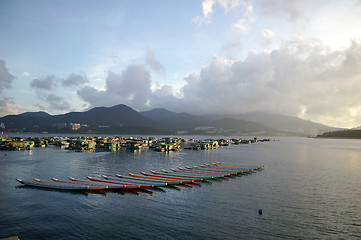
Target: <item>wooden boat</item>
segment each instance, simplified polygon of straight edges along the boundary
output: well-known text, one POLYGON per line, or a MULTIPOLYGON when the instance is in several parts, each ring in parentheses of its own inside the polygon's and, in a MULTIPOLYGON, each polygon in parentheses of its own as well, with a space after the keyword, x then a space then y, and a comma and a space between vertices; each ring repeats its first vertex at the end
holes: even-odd
POLYGON ((198 170, 212 172, 213 172, 232 173, 230 174, 234 173, 238 173, 239 172, 235 170, 219 169, 215 169, 209 168, 202 166, 204 167, 196 166, 186 166, 185 168, 187 169, 198 170))
POLYGON ((157 182, 152 183, 143 181, 136 180, 124 179, 102 175, 103 178, 107 180, 118 182, 127 185, 148 185, 150 184, 154 186, 155 187, 163 187, 167 185, 167 183, 155 183, 157 182))
POLYGON ((218 163, 210 163, 211 165, 218 166, 226 167, 239 168, 249 168, 253 169, 257 170, 255 169, 259 170, 264 168, 264 166, 239 166, 229 165, 218 163))
POLYGON ((162 170, 163 173, 173 175, 171 174, 175 174, 181 176, 188 176, 188 175, 192 176, 196 176, 201 177, 206 180, 219 180, 229 177, 224 175, 205 174, 200 173, 186 172, 174 169, 170 169, 170 171, 162 170))
POLYGON ((178 169, 171 168, 170 170, 175 173, 188 174, 202 175, 213 176, 220 176, 227 177, 231 175, 229 174, 219 174, 212 172, 200 171, 188 169, 186 169, 180 168, 182 169, 176 168, 178 169))
POLYGON ((219 178, 223 177, 223 175, 209 175, 195 174, 189 173, 183 172, 185 173, 179 172, 175 172, 163 170, 160 171, 162 172, 159 172, 151 170, 150 172, 154 174, 160 175, 171 176, 179 177, 192 178, 202 178, 205 180, 219 178))
POLYGON ((218 170, 231 171, 238 171, 251 172, 255 169, 249 168, 242 168, 226 167, 218 166, 207 164, 203 164, 205 165, 198 165, 199 167, 204 168, 214 169, 218 170))
POLYGON ((104 187, 104 189, 121 189, 122 187, 121 185, 111 184, 100 183, 94 182, 87 180, 88 181, 78 180, 74 178, 70 178, 75 180, 61 180, 54 178, 51 179, 56 182, 67 183, 77 184, 86 186, 97 187, 104 187))
POLYGON ((178 182, 169 181, 171 182, 167 181, 153 179, 137 178, 134 176, 126 176, 118 174, 115 175, 118 177, 118 178, 130 180, 135 181, 140 181, 150 183, 167 183, 167 185, 175 184, 178 182))
MULTIPOLYGON (((173 172, 177 173, 188 174, 192 174, 205 175, 214 176, 215 174, 214 172, 210 173, 211 172, 201 171, 194 170, 188 169, 182 169, 184 170, 179 169, 175 169, 171 168, 170 170, 173 172)), ((224 177, 230 177, 231 175, 227 173, 228 174, 216 174, 218 175, 222 175, 224 177)))
POLYGON ((207 166, 203 165, 200 165, 191 167, 188 168, 195 169, 211 171, 217 171, 233 173, 236 172, 239 174, 247 174, 252 173, 252 169, 246 169, 242 168, 236 169, 235 168, 229 169, 214 167, 207 166))
POLYGON ((219 174, 227 176, 235 175, 238 173, 236 172, 225 172, 217 171, 219 172, 215 171, 204 170, 194 169, 186 169, 178 167, 178 171, 179 170, 186 172, 194 172, 198 173, 215 174, 219 174))
POLYGON ((175 186, 177 185, 181 185, 181 183, 175 182, 167 182, 159 180, 141 179, 137 179, 136 177, 120 175, 121 174, 116 174, 116 177, 120 178, 122 180, 137 181, 146 182, 144 183, 149 183, 162 184, 160 183, 167 184, 163 187, 167 187, 179 190, 181 190, 175 186))
POLYGON ((150 177, 154 177, 164 179, 178 180, 183 181, 187 181, 194 182, 201 181, 204 179, 200 178, 190 178, 180 177, 166 176, 153 174, 149 174, 144 172, 140 172, 142 175, 150 177))
POLYGON ((151 188, 155 186, 150 184, 148 185, 134 185, 136 184, 129 185, 125 185, 121 183, 113 181, 108 180, 98 179, 93 177, 87 176, 86 178, 92 181, 106 183, 117 184, 121 185, 123 189, 128 189, 145 188, 151 188))
POLYGON ((82 185, 65 183, 59 183, 51 181, 45 181, 38 179, 34 178, 32 181, 20 179, 17 178, 16 180, 21 183, 25 185, 35 187, 52 189, 65 190, 98 190, 98 188, 90 188, 92 187, 82 185))
POLYGON ((130 173, 127 174, 129 175, 136 178, 141 179, 159 180, 166 182, 172 182, 176 184, 189 183, 193 182, 193 180, 189 180, 175 179, 168 179, 156 177, 152 177, 148 176, 138 175, 130 173))

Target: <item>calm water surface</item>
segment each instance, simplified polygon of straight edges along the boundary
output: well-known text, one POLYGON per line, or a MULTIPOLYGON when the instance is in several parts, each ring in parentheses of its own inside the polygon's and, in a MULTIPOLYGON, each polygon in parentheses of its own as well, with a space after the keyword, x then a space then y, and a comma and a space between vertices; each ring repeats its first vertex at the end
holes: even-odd
POLYGON ((221 147, 215 150, 201 151, 184 150, 181 152, 168 154, 150 151, 135 153, 124 151, 110 153, 76 153, 52 147, 30 151, 10 152, 0 152, 0 238, 16 235, 23 239, 357 239, 361 238, 361 140, 312 139, 302 138, 280 138, 279 141, 221 147), (88 175, 98 177, 102 174, 114 176, 115 173, 125 174, 129 172, 137 173, 141 171, 157 170, 217 161, 237 165, 265 165, 266 169, 255 174, 219 181, 213 181, 189 188, 154 190, 152 194, 141 192, 137 194, 132 193, 110 192, 106 195, 78 193, 22 187, 14 178, 30 179, 34 177, 47 180, 53 177, 64 179, 70 176, 82 178, 88 175), (258 209, 263 209, 263 215, 258 215, 258 209))

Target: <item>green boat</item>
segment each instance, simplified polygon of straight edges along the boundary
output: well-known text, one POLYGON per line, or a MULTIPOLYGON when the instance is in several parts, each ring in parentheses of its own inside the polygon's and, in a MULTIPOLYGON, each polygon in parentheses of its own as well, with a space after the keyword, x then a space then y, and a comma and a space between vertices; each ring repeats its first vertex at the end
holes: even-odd
POLYGON ((195 166, 189 167, 188 165, 187 169, 196 170, 211 172, 232 173, 243 174, 250 173, 250 170, 248 169, 241 169, 243 170, 237 169, 238 170, 232 169, 221 169, 208 167, 202 166, 195 166))
POLYGON ((138 178, 131 176, 123 176, 125 175, 116 174, 116 175, 118 178, 134 180, 139 180, 143 182, 158 183, 167 183, 167 185, 171 185, 180 184, 177 182, 172 182, 157 180, 150 179, 138 178))
POLYGON ((175 176, 191 178, 201 178, 209 180, 214 179, 221 178, 225 176, 223 175, 209 175, 190 173, 172 172, 164 170, 161 170, 161 172, 151 171, 151 172, 155 174, 159 174, 169 176, 175 176))

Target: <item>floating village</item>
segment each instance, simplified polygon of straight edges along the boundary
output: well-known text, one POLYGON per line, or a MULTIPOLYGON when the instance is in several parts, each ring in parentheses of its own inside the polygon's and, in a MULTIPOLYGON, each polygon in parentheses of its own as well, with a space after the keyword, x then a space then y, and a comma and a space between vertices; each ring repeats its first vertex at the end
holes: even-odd
POLYGON ((151 137, 130 137, 126 138, 122 137, 92 137, 83 136, 79 137, 29 137, 25 138, 19 137, 0 137, 0 150, 8 150, 12 151, 17 150, 32 150, 37 147, 44 148, 53 145, 68 150, 80 152, 117 151, 121 149, 124 149, 132 151, 139 151, 151 149, 155 151, 164 152, 180 151, 184 149, 197 150, 205 150, 214 149, 220 146, 228 146, 231 144, 249 144, 259 142, 270 141, 270 139, 262 139, 260 140, 256 138, 250 139, 244 139, 240 138, 234 139, 211 139, 201 140, 172 137, 166 137, 158 139, 151 137))

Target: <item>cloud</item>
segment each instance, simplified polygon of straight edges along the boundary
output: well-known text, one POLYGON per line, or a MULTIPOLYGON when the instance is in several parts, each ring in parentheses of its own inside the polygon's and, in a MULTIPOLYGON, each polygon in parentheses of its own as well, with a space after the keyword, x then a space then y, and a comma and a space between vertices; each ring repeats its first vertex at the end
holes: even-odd
POLYGON ((232 41, 230 40, 226 42, 222 49, 228 54, 228 57, 233 59, 234 58, 238 55, 237 54, 241 52, 243 44, 241 44, 243 43, 239 40, 232 41))
POLYGON ((31 83, 30 82, 30 87, 37 89, 45 90, 50 91, 52 88, 56 83, 54 77, 55 76, 49 76, 49 75, 43 78, 39 78, 33 79, 31 83))
POLYGON ((332 119, 339 119, 339 124, 343 121, 356 121, 355 113, 361 109, 361 96, 359 92, 361 85, 361 43, 355 41, 345 50, 333 51, 317 40, 308 39, 308 40, 289 42, 270 52, 258 53, 250 53, 246 59, 230 62, 218 57, 214 57, 211 63, 198 73, 194 73, 185 78, 186 84, 183 89, 184 98, 176 105, 170 106, 170 109, 175 109, 200 114, 215 113, 239 113, 253 111, 261 111, 284 114, 292 116, 302 115, 306 119, 316 119, 322 122, 332 119))
POLYGON ((261 43, 264 47, 270 44, 271 44, 272 39, 275 35, 275 33, 268 29, 264 29, 262 32, 262 39, 261 43))
POLYGON ((232 25, 232 30, 236 32, 241 32, 239 33, 247 34, 251 29, 249 22, 247 20, 242 18, 232 25))
POLYGON ((279 48, 271 51, 261 52, 250 52, 245 59, 233 61, 216 56, 212 58, 211 62, 199 71, 190 74, 184 78, 185 83, 180 95, 175 95, 176 89, 166 84, 157 90, 151 91, 151 77, 144 65, 130 65, 120 73, 108 72, 105 90, 99 90, 89 85, 85 85, 77 91, 78 95, 92 107, 97 106, 110 106, 123 103, 138 110, 143 110, 161 107, 178 112, 187 112, 199 115, 219 113, 228 114, 236 114, 255 111, 260 111, 301 117, 315 121, 327 123, 332 119, 337 125, 356 123, 360 115, 361 109, 361 96, 359 92, 361 85, 361 43, 355 41, 346 49, 334 51, 319 41, 312 39, 307 39, 284 43, 279 48))
POLYGON ((239 0, 204 0, 202 3, 202 16, 197 16, 192 19, 193 23, 197 24, 199 26, 203 24, 209 24, 212 22, 211 19, 211 15, 213 14, 215 6, 219 6, 220 8, 224 10, 224 14, 228 14, 230 12, 237 11, 242 6, 246 5, 245 1, 239 0))
POLYGON ((92 106, 110 106, 115 105, 121 103, 127 104, 135 108, 140 109, 146 107, 151 91, 151 77, 150 73, 146 70, 144 65, 140 64, 136 65, 130 65, 120 74, 109 71, 106 80, 106 90, 99 90, 93 87, 88 85, 81 88, 76 92, 83 100, 87 102, 92 106))
POLYGON ((42 100, 42 104, 38 103, 34 104, 33 106, 41 110, 47 111, 58 112, 70 111, 71 110, 71 106, 70 105, 67 101, 60 97, 52 93, 38 92, 37 93, 38 97, 42 100))
POLYGON ((164 85, 159 89, 155 90, 150 96, 149 101, 149 108, 163 108, 172 110, 173 111, 174 110, 169 108, 169 106, 175 106, 181 103, 181 99, 177 98, 174 94, 174 90, 175 90, 172 86, 168 85, 164 85))
POLYGON ((291 0, 293 1, 285 0, 268 0, 266 1, 261 1, 260 4, 263 13, 267 15, 274 16, 281 14, 286 15, 289 20, 294 21, 305 17, 304 11, 304 7, 309 0, 291 0))
POLYGON ((80 86, 84 84, 89 82, 89 81, 85 75, 75 74, 73 73, 69 75, 68 78, 62 80, 61 82, 63 87, 80 86))
POLYGON ((0 59, 0 94, 3 90, 7 89, 12 87, 11 86, 12 82, 15 78, 12 74, 11 75, 6 67, 6 63, 4 60, 0 59))
POLYGON ((3 97, 1 98, 0 99, 0 117, 12 114, 18 114, 19 112, 19 110, 17 106, 13 104, 12 98, 7 97, 3 97))
POLYGON ((155 57, 155 55, 153 51, 148 47, 146 47, 146 59, 145 61, 146 65, 150 66, 152 69, 158 73, 164 73, 165 71, 164 67, 163 66, 155 57))
POLYGON ((251 55, 244 61, 229 62, 224 60, 220 57, 214 57, 209 66, 204 67, 199 74, 193 74, 186 78, 187 83, 183 90, 185 103, 182 107, 186 108, 190 111, 204 114, 215 113, 240 113, 250 108, 254 108, 258 106, 257 102, 259 97, 255 91, 265 92, 264 99, 268 93, 264 89, 266 84, 265 83, 268 79, 267 75, 271 75, 272 69, 269 64, 270 58, 262 54, 263 55, 251 55))
POLYGON ((253 13, 253 9, 252 2, 243 2, 242 7, 243 13, 243 17, 236 22, 232 25, 232 31, 241 33, 246 34, 251 31, 251 24, 256 20, 253 13))
MULTIPOLYGON (((36 90, 35 92, 42 104, 38 103, 34 104, 34 106, 42 110, 55 112, 59 112, 67 111, 71 110, 71 107, 67 100, 63 98, 58 96, 52 92, 54 87, 57 85, 56 79, 52 74, 42 78, 36 78, 31 81, 30 86, 36 90)), ((70 86, 74 85, 78 86, 81 83, 85 81, 82 76, 74 74, 70 74, 68 78, 62 81, 62 86, 70 86)))
MULTIPOLYGON (((318 40, 312 39, 305 39, 286 42, 278 48, 271 51, 259 52, 249 52, 247 58, 233 61, 216 56, 212 58, 211 62, 199 71, 190 74, 184 78, 184 87, 180 90, 181 94, 176 96, 177 89, 169 85, 164 85, 158 89, 151 91, 151 75, 144 64, 137 64, 129 65, 120 73, 109 71, 106 76, 105 89, 101 90, 94 87, 87 83, 83 84, 77 91, 78 96, 91 107, 100 106, 111 106, 122 103, 138 110, 144 110, 161 107, 178 112, 187 112, 199 115, 219 113, 228 114, 236 114, 255 111, 260 111, 300 117, 323 123, 335 122, 335 126, 357 125, 357 121, 361 121, 361 96, 359 92, 361 85, 361 42, 353 41, 348 48, 340 50, 333 50, 318 40)), ((54 94, 47 94, 43 92, 41 97, 46 104, 46 108, 50 109, 65 110, 70 108, 67 101, 54 94)), ((44 88, 45 83, 52 83, 44 90, 51 89, 53 78, 48 77, 32 83, 35 87, 39 85, 44 88)), ((84 78, 71 74, 68 79, 80 79, 79 83, 85 83, 84 78)), ((265 36, 271 38, 272 33, 265 31, 265 36)))
POLYGON ((210 17, 213 12, 213 7, 215 4, 216 3, 215 0, 204 0, 202 3, 202 10, 203 16, 197 16, 191 20, 194 22, 194 23, 199 25, 199 26, 205 23, 206 24, 207 24, 211 23, 211 19, 210 17))
POLYGON ((56 110, 60 110, 61 111, 66 110, 70 110, 71 108, 69 103, 62 98, 53 94, 48 94, 45 99, 49 107, 48 108, 56 110))
POLYGON ((22 75, 25 76, 30 76, 30 73, 26 72, 23 72, 22 75))

